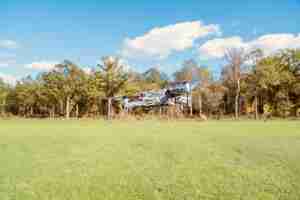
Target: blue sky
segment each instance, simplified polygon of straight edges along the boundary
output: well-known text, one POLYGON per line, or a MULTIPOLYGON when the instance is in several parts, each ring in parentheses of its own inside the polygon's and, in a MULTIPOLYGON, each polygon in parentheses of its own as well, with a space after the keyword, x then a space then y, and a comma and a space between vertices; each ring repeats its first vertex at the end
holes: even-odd
POLYGON ((273 49, 270 45, 270 40, 281 40, 286 42, 275 45, 274 49, 286 47, 300 47, 300 4, 300 0, 253 0, 249 1, 233 0, 222 1, 218 0, 203 1, 199 0, 154 0, 150 1, 136 0, 127 1, 115 0, 105 1, 87 0, 83 1, 73 0, 2 0, 0 6, 0 76, 12 78, 37 73, 44 68, 37 65, 45 65, 69 59, 86 67, 93 67, 101 57, 107 55, 120 55, 132 68, 141 71, 153 66, 158 67, 170 74, 176 70, 185 59, 194 58, 204 65, 209 65, 216 73, 221 67, 222 54, 210 51, 216 49, 220 51, 220 47, 243 46, 250 46, 257 45, 268 50, 273 49), (206 34, 201 34, 204 29, 216 26, 218 30, 214 29, 206 34), (160 34, 169 36, 161 38, 162 44, 157 46, 150 41, 160 42, 160 34), (192 27, 196 27, 194 35, 185 34, 192 27), (159 34, 147 34, 156 28, 159 34), (166 55, 160 54, 159 48, 164 48, 166 55), (124 50, 130 51, 131 56, 124 55, 124 50), (144 55, 136 59, 134 55, 140 53, 144 55), (175 25, 184 23, 181 27, 175 25), (260 39, 265 36, 273 36, 260 39))

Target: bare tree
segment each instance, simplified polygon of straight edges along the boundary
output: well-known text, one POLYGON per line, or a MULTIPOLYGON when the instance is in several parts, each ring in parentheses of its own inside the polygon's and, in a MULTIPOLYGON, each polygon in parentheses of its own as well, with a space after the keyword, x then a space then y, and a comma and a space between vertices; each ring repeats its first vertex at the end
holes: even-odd
POLYGON ((231 80, 233 83, 235 91, 235 118, 238 119, 239 115, 239 101, 240 97, 241 85, 240 86, 241 79, 242 69, 247 59, 247 57, 243 48, 232 48, 227 50, 225 54, 225 59, 227 63, 226 68, 227 66, 227 78, 231 80))
POLYGON ((258 84, 259 78, 257 72, 257 66, 262 58, 263 58, 263 51, 260 49, 256 49, 247 54, 247 59, 250 63, 251 68, 252 66, 251 72, 247 81, 248 81, 248 85, 252 87, 248 88, 254 95, 255 116, 256 121, 259 118, 258 113, 258 98, 259 88, 258 84))

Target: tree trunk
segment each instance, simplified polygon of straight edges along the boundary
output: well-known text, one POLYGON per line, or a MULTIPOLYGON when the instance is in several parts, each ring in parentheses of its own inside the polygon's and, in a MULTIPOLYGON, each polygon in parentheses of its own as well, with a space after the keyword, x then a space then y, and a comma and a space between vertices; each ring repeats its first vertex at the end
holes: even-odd
POLYGON ((202 115, 202 96, 200 92, 198 101, 199 107, 199 117, 203 116, 202 115))
POLYGON ((70 98, 71 97, 67 96, 66 101, 66 109, 65 118, 68 119, 70 118, 70 98))
POLYGON ((34 116, 33 115, 33 106, 30 106, 30 117, 34 116))
POLYGON ((235 99, 235 119, 238 119, 239 115, 238 111, 239 112, 238 110, 240 109, 238 109, 239 107, 239 96, 240 95, 236 94, 235 99))
POLYGON ((159 115, 161 118, 162 114, 162 107, 160 105, 159 110, 159 115))
POLYGON ((50 111, 50 118, 55 118, 55 106, 52 106, 51 110, 50 111))
POLYGON ((109 96, 107 106, 108 106, 107 109, 107 117, 109 121, 111 118, 111 99, 109 96))
POLYGON ((65 115, 64 106, 64 100, 60 100, 59 103, 59 115, 61 116, 65 115))
POLYGON ((235 119, 238 119, 239 117, 239 101, 240 87, 240 80, 237 80, 237 88, 235 98, 235 119))
POLYGON ((76 118, 80 117, 79 116, 79 106, 80 105, 76 104, 76 118))
POLYGON ((187 99, 187 103, 186 101, 187 105, 188 109, 189 107, 189 115, 192 116, 193 112, 192 114, 193 110, 192 112, 192 94, 191 97, 190 101, 189 99, 189 94, 187 93, 186 95, 187 99))
POLYGON ((257 121, 258 117, 258 98, 256 93, 255 98, 255 118, 257 121))
POLYGON ((1 112, 3 116, 5 115, 6 101, 4 98, 2 104, 1 112))
POLYGON ((226 106, 227 102, 225 100, 223 103, 223 113, 225 116, 226 112, 226 106))
POLYGON ((191 96, 190 101, 190 116, 193 116, 193 107, 192 96, 192 92, 191 94, 190 98, 191 96))

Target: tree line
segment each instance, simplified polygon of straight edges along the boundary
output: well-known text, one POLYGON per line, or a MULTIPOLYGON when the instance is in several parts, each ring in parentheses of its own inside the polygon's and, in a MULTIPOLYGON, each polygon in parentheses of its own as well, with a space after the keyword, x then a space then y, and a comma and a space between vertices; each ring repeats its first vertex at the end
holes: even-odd
MULTIPOLYGON (((259 49, 249 52, 242 49, 228 49, 224 58, 225 63, 219 76, 214 76, 210 68, 200 65, 193 59, 184 61, 181 69, 177 71, 170 77, 156 68, 151 68, 142 74, 132 70, 126 70, 119 58, 115 57, 104 57, 101 64, 97 65, 90 73, 86 73, 83 68, 68 60, 56 65, 52 70, 41 73, 35 77, 28 76, 19 81, 14 85, 9 85, 0 80, 0 116, 12 116, 46 118, 71 117, 77 118, 84 117, 98 117, 107 114, 107 99, 119 96, 132 96, 142 91, 157 90, 165 87, 169 81, 199 81, 198 86, 192 91, 193 101, 193 116, 200 116, 205 115, 211 117, 232 116, 238 118, 241 114, 257 119, 262 116, 267 117, 294 117, 300 115, 300 50, 293 50, 287 49, 267 56, 259 49)), ((115 113, 122 113, 122 107, 116 102, 112 102, 115 113)))

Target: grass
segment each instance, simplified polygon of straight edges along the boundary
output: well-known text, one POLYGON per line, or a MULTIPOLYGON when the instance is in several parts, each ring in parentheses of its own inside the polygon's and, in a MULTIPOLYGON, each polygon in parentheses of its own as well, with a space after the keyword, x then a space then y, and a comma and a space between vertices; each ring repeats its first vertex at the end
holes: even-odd
POLYGON ((103 200, 107 199, 116 200, 135 200, 141 199, 156 200, 229 199, 293 200, 300 199, 300 121, 281 121, 259 122, 249 121, 233 122, 229 121, 211 122, 167 122, 151 121, 111 122, 87 120, 77 121, 21 120, 0 120, 0 200, 103 200))

